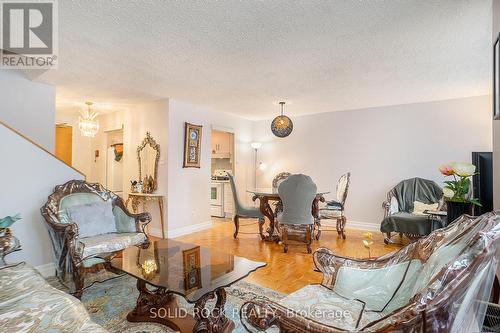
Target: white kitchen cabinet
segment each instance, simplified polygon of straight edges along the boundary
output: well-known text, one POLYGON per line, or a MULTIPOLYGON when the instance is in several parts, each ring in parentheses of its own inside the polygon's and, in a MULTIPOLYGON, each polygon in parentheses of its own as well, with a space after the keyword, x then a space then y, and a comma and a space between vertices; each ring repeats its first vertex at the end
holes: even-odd
POLYGON ((232 154, 233 146, 233 134, 229 133, 216 131, 212 131, 212 158, 231 158, 232 154))

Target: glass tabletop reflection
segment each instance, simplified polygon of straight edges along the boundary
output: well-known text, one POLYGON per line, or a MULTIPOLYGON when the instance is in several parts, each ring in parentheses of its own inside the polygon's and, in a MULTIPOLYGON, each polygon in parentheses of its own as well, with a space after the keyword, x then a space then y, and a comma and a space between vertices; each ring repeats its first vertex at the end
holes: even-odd
POLYGON ((212 249, 170 239, 164 239, 151 242, 150 246, 146 249, 133 246, 126 249, 119 255, 111 260, 111 266, 117 269, 144 281, 156 287, 163 287, 169 291, 185 297, 188 302, 194 303, 207 293, 212 292, 217 288, 226 287, 244 278, 257 269, 266 266, 266 263, 253 261, 242 257, 236 256, 224 251, 213 251, 212 249))

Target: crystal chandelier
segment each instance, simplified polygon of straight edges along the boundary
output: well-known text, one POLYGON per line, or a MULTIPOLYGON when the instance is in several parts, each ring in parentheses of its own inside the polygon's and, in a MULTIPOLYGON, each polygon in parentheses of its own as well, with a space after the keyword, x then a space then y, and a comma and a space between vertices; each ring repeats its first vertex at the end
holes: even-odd
POLYGON ((271 128, 272 131, 275 136, 282 138, 286 137, 291 134, 291 133, 293 129, 293 123, 291 119, 285 115, 284 114, 284 108, 285 102, 279 102, 279 103, 281 107, 281 115, 278 116, 272 121, 271 128))
POLYGON ((82 135, 88 137, 94 137, 98 132, 99 128, 99 124, 96 118, 98 115, 98 113, 92 111, 90 106, 94 103, 87 101, 89 102, 85 102, 88 108, 87 110, 81 111, 81 115, 79 117, 79 121, 78 126, 80 130, 82 135))

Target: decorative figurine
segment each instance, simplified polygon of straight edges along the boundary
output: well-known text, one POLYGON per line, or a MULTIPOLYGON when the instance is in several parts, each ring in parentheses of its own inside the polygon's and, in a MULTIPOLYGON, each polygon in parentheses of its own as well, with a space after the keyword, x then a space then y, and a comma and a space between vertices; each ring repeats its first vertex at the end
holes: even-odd
POLYGON ((18 239, 12 235, 10 228, 15 222, 21 219, 20 214, 17 214, 13 216, 8 216, 0 219, 0 266, 6 266, 7 264, 4 258, 10 253, 20 250, 20 243, 18 239))
POLYGON ((144 190, 143 183, 142 181, 138 181, 136 185, 136 192, 141 193, 143 193, 143 188, 144 190))

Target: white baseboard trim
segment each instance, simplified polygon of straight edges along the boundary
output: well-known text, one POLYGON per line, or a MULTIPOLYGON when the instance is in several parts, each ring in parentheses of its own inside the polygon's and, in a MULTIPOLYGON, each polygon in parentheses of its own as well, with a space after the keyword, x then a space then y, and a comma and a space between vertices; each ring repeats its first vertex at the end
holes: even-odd
MULTIPOLYGON (((148 235, 151 235, 156 237, 163 238, 162 233, 162 232, 161 228, 158 228, 148 227, 146 231, 148 235)), ((167 233, 168 232, 164 233, 167 234, 167 233)))
POLYGON ((47 263, 49 264, 45 264, 37 266, 34 268, 45 278, 55 276, 56 268, 55 264, 53 263, 47 263))
MULTIPOLYGON (((174 238, 178 237, 195 232, 204 230, 210 228, 212 225, 212 221, 206 221, 208 222, 203 222, 198 224, 186 226, 187 227, 178 228, 170 230, 167 231, 167 234, 168 238, 174 238)), ((161 234, 161 231, 158 233, 161 234)))
POLYGON ((367 222, 361 222, 357 221, 347 220, 346 227, 347 229, 351 228, 354 229, 358 229, 362 230, 375 232, 380 231, 380 224, 376 224, 367 222))

